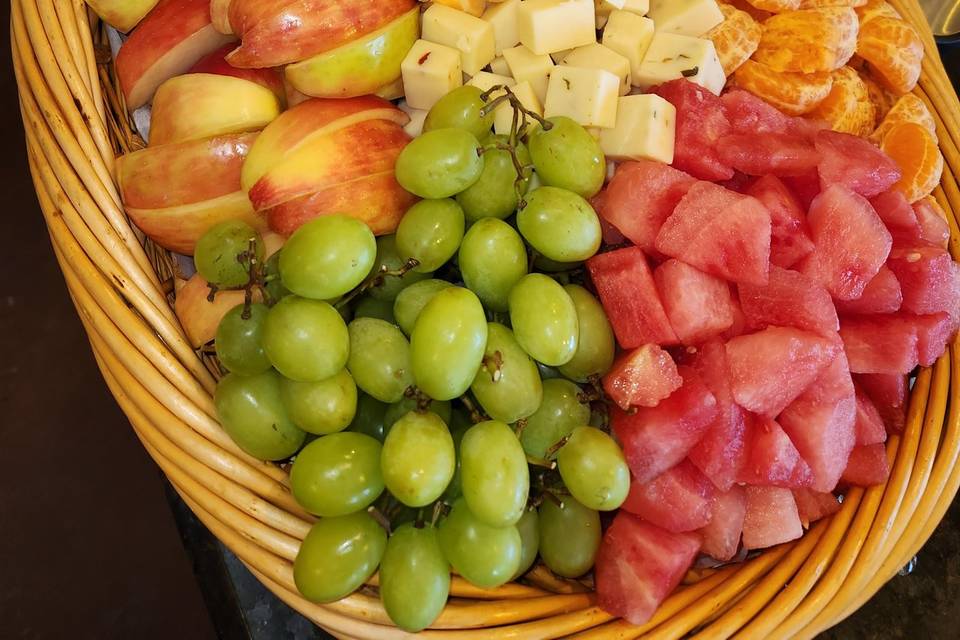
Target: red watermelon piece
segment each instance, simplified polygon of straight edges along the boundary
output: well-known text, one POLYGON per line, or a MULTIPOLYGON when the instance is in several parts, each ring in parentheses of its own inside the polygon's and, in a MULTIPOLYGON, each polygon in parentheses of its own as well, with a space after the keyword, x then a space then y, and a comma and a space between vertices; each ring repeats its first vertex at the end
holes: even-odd
MULTIPOLYGON (((734 305, 734 321, 732 326, 719 337, 727 340, 742 335, 748 331, 748 326, 746 317, 739 303, 738 296, 734 295, 733 299, 734 305)), ((736 285, 731 285, 731 289, 736 289, 736 285)))
POLYGON ((850 456, 848 464, 840 480, 840 484, 847 485, 866 487, 882 484, 888 479, 890 471, 887 459, 885 444, 873 444, 854 448, 850 456))
POLYGON ((812 333, 785 327, 769 327, 763 331, 734 338, 727 343, 726 352, 730 374, 730 383, 734 398, 739 405, 758 414, 773 417, 778 414, 810 385, 818 375, 834 358, 838 349, 834 341, 812 333))
POLYGON ((947 249, 950 237, 950 226, 936 201, 931 198, 923 198, 912 205, 917 218, 920 234, 918 240, 947 249))
POLYGON ((944 311, 960 322, 960 269, 947 251, 939 247, 928 245, 894 249, 890 254, 888 264, 901 285, 903 298, 902 309, 917 314, 935 314, 944 311))
POLYGON ((855 441, 856 446, 863 446, 884 443, 888 437, 883 420, 877 408, 867 394, 855 384, 856 396, 855 441))
POLYGON ((828 492, 818 492, 802 488, 792 490, 797 507, 799 518, 804 528, 809 528, 810 524, 839 511, 841 505, 836 496, 828 492))
POLYGON ((599 220, 601 228, 603 243, 608 246, 627 244, 627 238, 614 226, 602 217, 600 217, 599 220))
POLYGON ((656 241, 657 250, 664 254, 681 260, 705 272, 739 283, 763 284, 767 282, 769 263, 771 228, 770 216, 765 207, 754 198, 741 195, 708 182, 701 181, 693 185, 661 228, 656 241))
POLYGON ((734 321, 735 308, 728 283, 676 259, 670 259, 656 268, 653 275, 661 301, 671 324, 681 344, 693 345, 718 335, 730 328, 734 321))
POLYGON ((872 198, 891 188, 901 178, 901 172, 896 162, 867 140, 853 135, 826 130, 818 131, 815 141, 816 148, 822 155, 818 169, 822 185, 824 190, 831 185, 841 185, 866 198, 872 198))
POLYGON ((902 432, 905 424, 909 387, 907 375, 898 374, 856 374, 853 379, 873 402, 883 420, 884 424, 889 431, 896 433, 902 432))
POLYGON ((805 219, 805 213, 796 197, 778 177, 771 175, 767 175, 759 179, 747 188, 745 193, 756 198, 765 206, 770 214, 772 227, 771 248, 771 263, 784 268, 790 267, 803 257, 811 253, 814 248, 805 219))
POLYGON ((823 335, 834 335, 839 327, 836 309, 828 291, 817 282, 798 272, 771 265, 768 284, 762 286, 743 284, 738 287, 740 304, 747 320, 748 326, 754 329, 763 329, 770 325, 789 326, 823 335))
POLYGON ((801 176, 789 177, 782 177, 784 183, 797 199, 804 211, 808 210, 813 200, 821 191, 821 183, 818 171, 812 171, 801 176))
POLYGON ((919 362, 918 337, 916 327, 899 314, 867 316, 846 316, 841 319, 840 334, 849 363, 851 371, 857 373, 905 374, 913 370, 919 362))
POLYGON ((653 87, 650 92, 658 95, 674 105, 676 112, 674 167, 702 180, 726 180, 733 177, 735 171, 720 159, 716 149, 717 140, 731 132, 731 127, 720 99, 709 91, 686 79, 682 78, 653 87))
POLYGON ((683 381, 671 356, 658 345, 648 344, 626 353, 619 357, 608 374, 603 379, 603 385, 607 394, 617 405, 626 410, 632 406, 653 407, 680 387, 683 381))
POLYGON ((704 526, 700 531, 703 542, 701 551, 713 558, 723 562, 731 560, 736 554, 739 548, 746 508, 746 497, 744 489, 737 485, 733 485, 728 491, 715 494, 711 507, 712 516, 709 523, 704 526))
POLYGON ((772 175, 779 176, 800 176, 816 169, 820 160, 820 155, 812 142, 791 134, 767 132, 729 134, 719 139, 717 143, 717 153, 722 162, 740 172, 754 176, 772 175))
POLYGON ((920 235, 920 229, 915 211, 901 191, 895 190, 889 190, 875 197, 870 202, 874 209, 894 238, 894 245, 904 241, 911 245, 911 239, 917 239, 920 235))
POLYGON ((790 117, 756 96, 744 90, 733 89, 721 95, 721 100, 734 132, 742 134, 779 133, 812 140, 820 129, 825 128, 824 124, 802 118, 790 117))
POLYGON ((615 407, 611 409, 611 425, 623 448, 626 459, 636 481, 643 483, 649 481, 677 464, 684 459, 716 417, 718 412, 716 399, 693 368, 682 366, 677 369, 684 381, 683 386, 655 407, 638 409, 631 414, 615 407))
POLYGON ((757 416, 750 421, 748 441, 748 460, 741 470, 738 482, 760 486, 775 486, 789 488, 809 487, 813 481, 812 472, 780 425, 774 419, 757 416))
POLYGON ((587 262, 587 267, 620 346, 626 349, 631 349, 650 343, 665 345, 678 343, 678 339, 671 326, 659 298, 647 260, 642 251, 635 246, 596 255, 587 262))
POLYGON ((912 323, 917 334, 918 364, 922 366, 932 366, 941 355, 945 352, 947 344, 957 330, 956 321, 945 313, 937 313, 939 314, 914 316, 904 315, 905 320, 912 323))
POLYGON ((703 527, 710 521, 712 512, 712 502, 715 490, 709 479, 705 476, 690 462, 685 460, 646 483, 632 482, 628 496, 621 508, 657 526, 672 532, 694 531, 703 527))
POLYGON ((844 301, 840 300, 835 302, 837 311, 842 315, 861 314, 881 314, 894 313, 900 309, 903 299, 900 282, 889 267, 884 265, 865 287, 861 296, 857 299, 844 301))
POLYGON ((701 541, 697 533, 671 533, 621 510, 605 533, 596 558, 595 573, 598 605, 612 615, 624 618, 632 624, 641 625, 649 620, 663 601, 678 585, 692 564, 700 548, 701 541))
POLYGON ((795 500, 790 489, 775 487, 763 487, 747 486, 745 490, 746 496, 746 507, 742 533, 743 546, 748 549, 757 549, 770 547, 802 537, 803 531, 795 500))

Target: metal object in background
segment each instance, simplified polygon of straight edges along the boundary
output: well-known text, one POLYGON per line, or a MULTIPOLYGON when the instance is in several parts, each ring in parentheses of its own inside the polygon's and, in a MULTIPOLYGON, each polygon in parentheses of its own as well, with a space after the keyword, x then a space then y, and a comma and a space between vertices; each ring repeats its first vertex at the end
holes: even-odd
POLYGON ((953 40, 960 39, 960 0, 920 0, 920 4, 924 11, 935 35, 938 39, 945 38, 953 40))

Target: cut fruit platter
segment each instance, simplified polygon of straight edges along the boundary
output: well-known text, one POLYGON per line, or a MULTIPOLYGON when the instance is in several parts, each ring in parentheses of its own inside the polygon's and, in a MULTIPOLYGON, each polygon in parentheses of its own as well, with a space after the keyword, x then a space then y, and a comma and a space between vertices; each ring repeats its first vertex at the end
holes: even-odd
POLYGON ((915 0, 157 0, 13 0, 13 50, 33 179, 55 252, 105 379, 143 444, 194 513, 278 597, 339 638, 532 638, 810 638, 850 615, 917 554, 960 487, 955 337, 960 323, 960 188, 960 109, 915 0))

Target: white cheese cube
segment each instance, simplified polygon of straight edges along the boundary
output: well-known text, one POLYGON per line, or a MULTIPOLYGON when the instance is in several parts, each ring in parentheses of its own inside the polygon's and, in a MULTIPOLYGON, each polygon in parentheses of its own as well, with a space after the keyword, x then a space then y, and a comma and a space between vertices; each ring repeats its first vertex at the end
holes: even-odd
POLYGON ((648 15, 655 22, 657 31, 697 37, 701 36, 714 27, 723 22, 724 17, 717 4, 716 0, 651 0, 648 15))
POLYGON ((603 45, 625 57, 630 64, 632 78, 636 77, 655 32, 654 22, 649 19, 627 11, 618 11, 611 12, 607 25, 603 32, 602 41, 603 45))
MULTIPOLYGON (((484 12, 486 5, 486 0, 432 0, 436 4, 445 5, 465 12, 476 17, 480 17, 484 12)), ((495 1, 503 1, 501 0, 492 0, 495 1)), ((426 0, 419 0, 422 2, 426 0)))
POLYGON ((597 15, 608 16, 613 10, 625 10, 642 16, 647 14, 649 8, 650 0, 594 0, 595 4, 595 10, 597 15))
POLYGON ((709 40, 657 31, 654 37, 638 72, 633 75, 633 84, 644 89, 671 80, 684 77, 717 95, 721 92, 726 82, 726 78, 716 52, 713 42, 709 40))
POLYGON ((417 109, 428 110, 442 97, 462 84, 461 57, 459 51, 443 45, 418 39, 401 64, 402 77, 407 101, 410 106, 417 109))
POLYGON ((503 54, 510 69, 510 75, 520 83, 526 81, 530 82, 540 102, 545 102, 549 77, 555 66, 550 56, 545 54, 540 55, 536 54, 526 47, 522 45, 504 51, 503 54))
POLYGON ((545 117, 567 116, 586 127, 613 128, 616 123, 617 103, 621 81, 617 76, 603 69, 591 69, 568 66, 560 66, 555 68, 550 78, 545 106, 545 117))
POLYGON ((525 0, 521 5, 518 12, 518 26, 520 37, 520 42, 537 54, 547 54, 588 44, 596 40, 594 6, 592 0, 525 0))
MULTIPOLYGON (((468 84, 477 87, 482 91, 486 92, 498 85, 513 87, 516 83, 514 79, 510 77, 487 72, 480 72, 472 78, 468 84)), ((507 112, 508 116, 512 114, 512 106, 508 103, 503 103, 496 108, 494 112, 494 120, 502 116, 501 112, 507 112)), ((497 91, 488 96, 491 101, 505 94, 503 91, 497 91)))
POLYGON ((550 54, 550 56, 556 64, 562 64, 567 55, 569 55, 575 49, 565 49, 560 51, 556 52, 550 54))
MULTIPOLYGON (((522 105, 528 110, 539 115, 543 116, 543 108, 541 103, 533 89, 532 84, 528 81, 523 81, 510 88, 514 94, 522 105)), ((499 135, 509 135, 513 120, 513 108, 506 104, 506 109, 502 108, 498 108, 495 113, 494 126, 495 133, 499 135)), ((528 117, 528 129, 537 123, 528 117)))
POLYGON ((603 69, 611 72, 621 80, 620 95, 625 95, 629 93, 631 88, 631 71, 629 59, 599 43, 596 43, 572 50, 563 60, 564 65, 577 67, 603 69))
POLYGON ((412 137, 418 137, 422 133, 424 124, 428 111, 411 107, 406 101, 401 101, 398 106, 403 111, 410 117, 410 122, 404 126, 404 131, 412 137))
POLYGON ((484 12, 482 19, 490 23, 494 31, 496 56, 502 55, 503 50, 516 46, 520 41, 517 21, 518 11, 521 4, 520 0, 508 0, 491 6, 484 12))
POLYGON ((508 64, 503 56, 498 56, 490 64, 491 71, 495 74, 505 76, 512 75, 508 64))
POLYGON ((596 14, 603 14, 608 15, 612 10, 619 9, 624 9, 624 5, 626 4, 626 0, 594 0, 595 10, 596 14))
POLYGON ((422 15, 422 39, 460 50, 462 71, 472 76, 489 64, 495 57, 495 41, 493 28, 490 23, 461 11, 446 6, 434 4, 422 15))
POLYGON ((622 9, 642 16, 647 15, 650 7, 650 0, 625 0, 622 9))
POLYGON ((600 138, 601 148, 607 158, 621 161, 647 159, 669 164, 673 162, 675 137, 676 109, 671 103, 656 95, 652 94, 621 97, 618 102, 617 125, 611 129, 603 129, 600 138))

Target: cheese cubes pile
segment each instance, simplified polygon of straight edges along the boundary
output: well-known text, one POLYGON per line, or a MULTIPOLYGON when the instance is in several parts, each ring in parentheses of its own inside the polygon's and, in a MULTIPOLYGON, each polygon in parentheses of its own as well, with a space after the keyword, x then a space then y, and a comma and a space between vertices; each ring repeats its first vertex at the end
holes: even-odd
MULTIPOLYGON (((422 15, 422 35, 401 65, 406 101, 401 105, 412 117, 407 131, 418 136, 428 110, 444 95, 465 83, 487 90, 498 85, 508 86, 527 109, 546 117, 568 116, 592 131, 610 160, 648 159, 672 163, 676 114, 673 106, 657 96, 641 94, 647 88, 683 76, 718 95, 727 82, 712 42, 702 36, 725 19, 715 0, 477 0, 434 0, 422 15)), ((508 134, 512 123, 512 108, 505 103, 495 114, 495 133, 508 134)))

